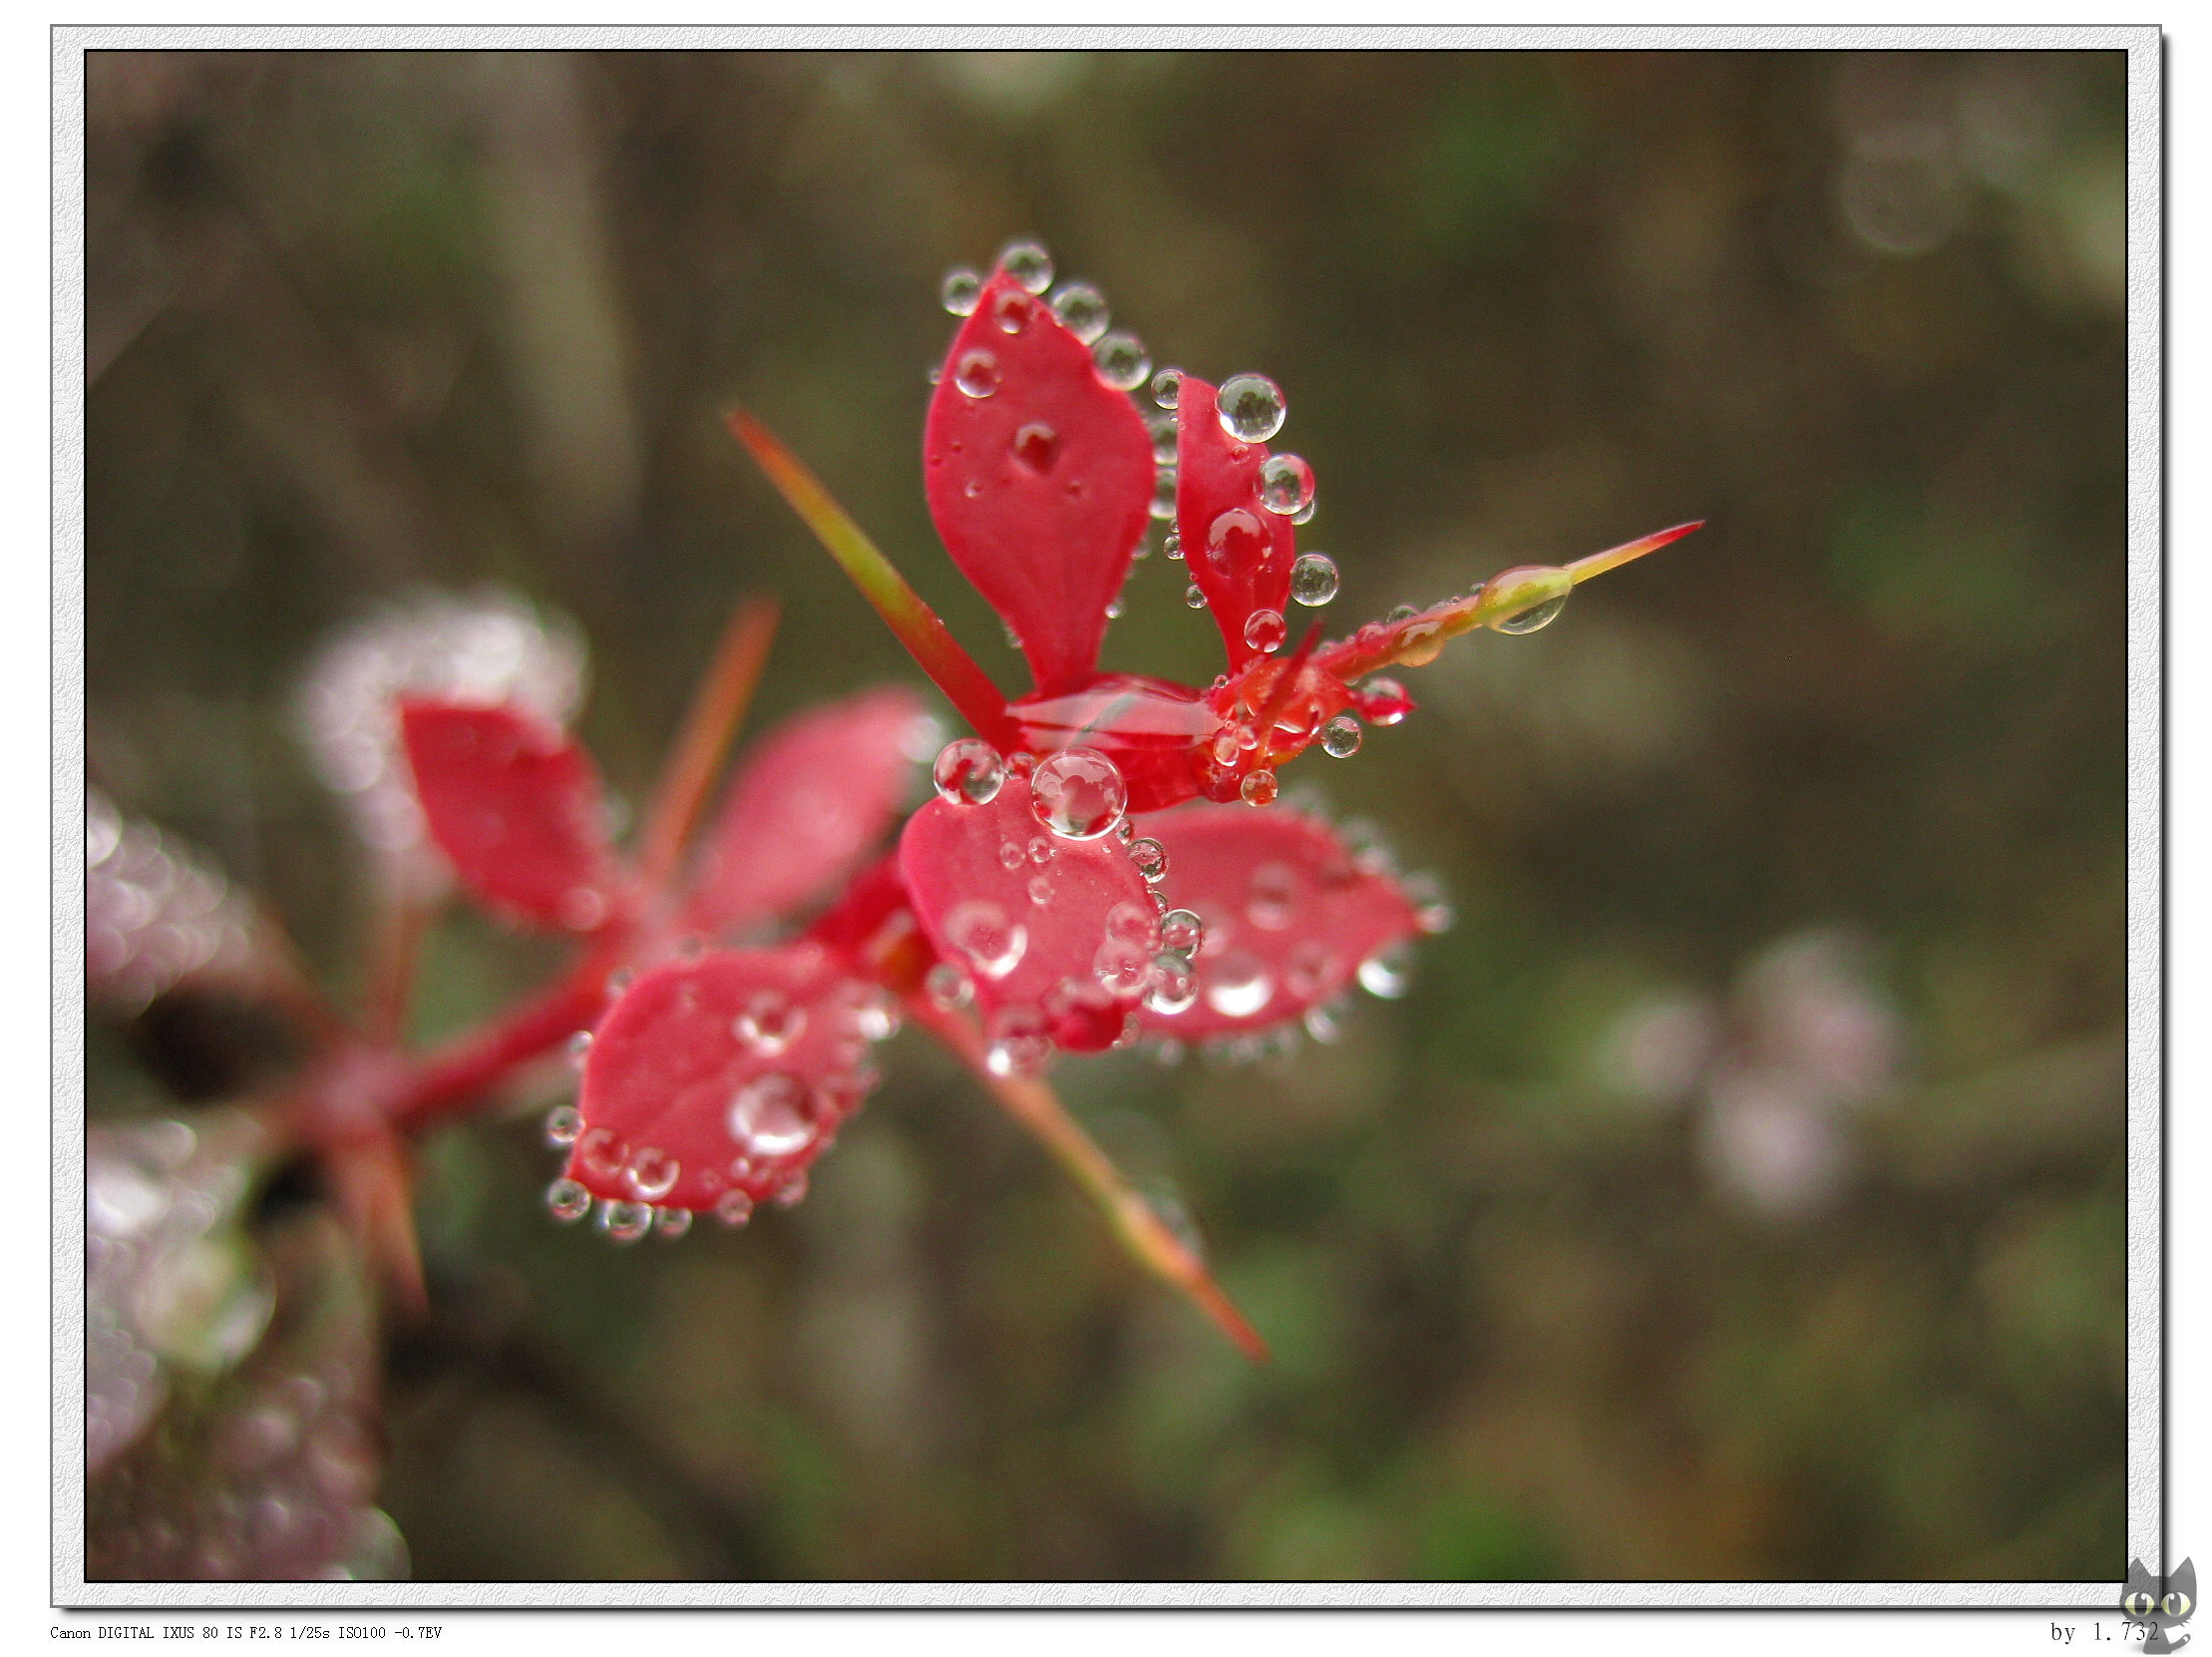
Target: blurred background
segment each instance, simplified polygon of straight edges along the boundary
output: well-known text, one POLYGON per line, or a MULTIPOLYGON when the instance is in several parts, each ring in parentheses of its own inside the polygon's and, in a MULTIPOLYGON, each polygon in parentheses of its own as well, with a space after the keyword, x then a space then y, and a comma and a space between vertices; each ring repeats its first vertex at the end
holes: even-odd
MULTIPOLYGON (((321 643, 394 602, 491 591, 590 657, 577 725, 619 795, 642 797, 735 597, 773 591, 787 611, 752 724, 915 669, 719 426, 740 396, 796 447, 1004 683, 1020 663, 933 540, 919 482, 927 375, 950 334, 938 278, 1032 232, 1167 363, 1274 375, 1320 494, 1301 540, 1344 571, 1330 630, 1694 517, 1705 531, 1588 589, 1540 635, 1470 637, 1406 679, 1421 710, 1341 764, 1314 754, 1292 771, 1444 880, 1458 913, 1401 1001, 1362 1003, 1336 1042, 1238 1068, 1117 1053, 1061 1065, 1063 1096, 1132 1174, 1194 1220, 1217 1273, 1277 1351, 1260 1369, 1121 1257, 1081 1195, 925 1038, 898 1036, 882 1087, 793 1211, 624 1252, 547 1220, 541 1115, 562 1080, 422 1144, 417 1203, 433 1303, 427 1319, 372 1318, 307 1190, 232 1192, 264 1302, 193 1388, 283 1336, 346 1352, 350 1493, 396 1523, 383 1554, 435 1578, 2118 1578, 2122 1577, 2123 105, 2119 55, 2115 54, 94 55, 87 80, 87 761, 95 786, 280 916, 324 984, 361 996, 375 860, 299 738, 300 682, 321 643)), ((159 1164, 167 1131, 283 1077, 284 1045, 251 1000, 155 996, 91 1032, 90 1110, 159 1164)), ((467 1026, 545 978, 558 955, 455 908, 431 936, 415 1017, 425 1039, 467 1026)), ((1220 645, 1160 557, 1137 565, 1106 665, 1206 683, 1220 645)))

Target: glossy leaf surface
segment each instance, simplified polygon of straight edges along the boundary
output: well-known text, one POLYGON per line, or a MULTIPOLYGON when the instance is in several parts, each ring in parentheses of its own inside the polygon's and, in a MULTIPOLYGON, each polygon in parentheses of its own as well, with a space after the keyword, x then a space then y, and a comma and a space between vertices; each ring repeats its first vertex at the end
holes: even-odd
POLYGON ((1217 387, 1186 373, 1179 388, 1177 525, 1190 578, 1205 597, 1223 636, 1233 672, 1266 651, 1246 637, 1252 616, 1265 610, 1283 619, 1290 608, 1290 570, 1295 557, 1293 528, 1289 518, 1269 511, 1260 504, 1259 473, 1270 452, 1266 444, 1241 442, 1224 430, 1217 415, 1217 387))

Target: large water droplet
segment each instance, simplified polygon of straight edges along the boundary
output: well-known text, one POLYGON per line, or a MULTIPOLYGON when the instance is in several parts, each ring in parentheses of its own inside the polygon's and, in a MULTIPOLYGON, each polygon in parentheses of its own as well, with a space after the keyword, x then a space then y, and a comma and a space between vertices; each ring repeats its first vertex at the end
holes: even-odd
POLYGON ((1164 952, 1154 959, 1144 1005, 1152 1012, 1171 1017, 1187 1011, 1196 1001, 1198 990, 1197 976, 1188 959, 1182 955, 1164 952))
POLYGON ((643 1237, 651 1225, 653 1214, 652 1206, 644 1202, 610 1200, 602 1203, 598 1215, 598 1223, 601 1230, 611 1241, 623 1244, 633 1243, 643 1237))
POLYGON ((1054 314, 1064 326, 1085 344, 1092 344, 1106 331, 1110 318, 1106 298, 1094 285, 1082 282, 1069 282, 1053 293, 1050 303, 1054 314))
POLYGON ((1141 876, 1149 883, 1157 883, 1164 878, 1168 870, 1168 855, 1162 843, 1150 837, 1132 839, 1128 848, 1131 859, 1141 876))
POLYGON ((954 369, 954 385, 965 395, 974 399, 986 398, 994 394, 1001 382, 996 357, 989 351, 977 348, 963 352, 956 361, 954 369))
POLYGON ((562 1223, 572 1223, 580 1219, 590 1210, 592 1199, 590 1192, 578 1182, 565 1178, 555 1179, 546 1190, 546 1200, 549 1210, 554 1219, 562 1223))
POLYGON ((1330 718, 1322 727, 1320 742, 1325 753, 1336 758, 1348 757, 1358 751, 1363 738, 1362 728, 1357 718, 1347 712, 1330 718))
POLYGON ((1043 1012, 1033 1008, 1016 1006, 999 1009, 989 1021, 985 1065, 991 1073, 1002 1077, 1035 1075, 1043 1070, 1053 1049, 1043 1012))
POLYGON ((972 313, 978 301, 982 286, 982 279, 973 269, 957 265, 945 273, 940 288, 940 299, 946 311, 963 317, 972 313))
POLYGON ((1278 778, 1273 770, 1263 767, 1248 774, 1240 784, 1240 796, 1248 804, 1255 806, 1270 806, 1277 797, 1279 789, 1278 778))
POLYGON ((1284 617, 1274 610, 1264 609, 1253 612, 1248 618, 1243 631, 1247 644, 1265 653, 1273 653, 1281 647, 1288 637, 1288 625, 1284 617))
POLYGON ((1093 357, 1102 378, 1119 390, 1132 391, 1144 383, 1151 371, 1150 357, 1140 339, 1125 331, 1113 331, 1099 338, 1093 346, 1093 357))
POLYGON ((924 975, 924 991, 932 1005, 943 1011, 952 1011, 967 1004, 973 997, 973 985, 965 974, 949 962, 937 962, 924 975))
POLYGON ((979 738, 969 737, 950 742, 939 752, 932 768, 932 782, 939 796, 951 803, 961 805, 989 803, 997 794, 1005 781, 1006 767, 998 750, 979 738))
POLYGON ((1097 839, 1111 831, 1123 816, 1127 800, 1126 785, 1117 767, 1104 755, 1088 748, 1068 748, 1039 760, 1031 776, 1031 808, 1038 821, 1060 837, 1081 840, 1097 839))
POLYGON ((1497 632, 1512 634, 1530 633, 1550 623, 1562 612, 1575 583, 1567 571, 1554 567, 1530 566, 1512 569, 1495 576, 1482 588, 1481 603, 1500 607, 1484 623, 1497 632))
POLYGON ((985 978, 995 981, 1003 978, 1019 964, 1029 942, 1025 927, 1009 920, 999 905, 982 899, 965 902, 952 910, 945 921, 945 935, 950 946, 962 954, 985 978))
POLYGON ((1262 523, 1253 513, 1241 508, 1233 508, 1217 516, 1209 527, 1205 555, 1214 569, 1225 576, 1238 574, 1254 568, 1266 559, 1268 543, 1262 523))
POLYGON ((1032 422, 1021 427, 1013 437, 1011 447, 1015 459, 1033 473, 1041 475, 1049 471, 1057 457, 1061 440, 1052 426, 1041 422, 1032 422))
POLYGON ((1163 539, 1162 548, 1163 555, 1168 561, 1181 562, 1184 557, 1184 550, 1179 532, 1171 529, 1163 539))
POLYGON ((780 1056, 803 1033, 808 1022, 805 1009, 780 992, 767 989, 752 996, 732 1023, 735 1036, 753 1053, 765 1059, 780 1056))
POLYGON ((640 1148, 632 1154, 625 1169, 625 1179, 636 1197, 652 1203, 673 1189, 680 1172, 680 1165, 677 1159, 665 1151, 648 1146, 640 1148))
POLYGON ((1333 561, 1324 554, 1314 552, 1300 555, 1293 562, 1290 574, 1290 589, 1292 598, 1301 605, 1308 607, 1325 606, 1333 600, 1339 589, 1339 572, 1333 561))
POLYGON ((1050 286, 1053 272, 1052 258, 1046 248, 1034 240, 1023 239, 1008 243, 1001 251, 998 262, 1005 272, 1034 294, 1041 294, 1050 286))
POLYGON ((728 1131, 749 1157, 769 1158, 788 1155, 803 1148, 813 1135, 810 1090, 802 1078, 785 1071, 768 1071, 743 1085, 732 1100, 727 1117, 728 1131))
POLYGON ((1187 586, 1184 596, 1184 600, 1188 608, 1195 610, 1205 609, 1208 602, 1202 589, 1194 583, 1187 586))
POLYGON ((1241 951, 1232 951, 1213 965, 1209 972, 1205 995, 1209 1006, 1224 1017, 1246 1018, 1260 1014, 1273 999, 1275 985, 1264 964, 1256 957, 1241 951))
POLYGON ((1258 499, 1265 509, 1280 516, 1292 516, 1313 501, 1314 479, 1310 468, 1302 458, 1290 453, 1279 453, 1269 457, 1260 468, 1257 484, 1258 499))
POLYGON ((1365 679, 1359 689, 1364 712, 1369 722, 1386 727, 1400 723, 1412 709, 1412 700, 1400 682, 1390 677, 1375 676, 1365 679))
POLYGON ((1408 666, 1422 666, 1432 662, 1441 651, 1445 638, 1441 621, 1431 619, 1416 621, 1407 625, 1399 636, 1396 654, 1398 661, 1408 666))
POLYGON ((545 1120, 544 1131, 549 1145, 558 1148, 564 1148, 574 1143, 580 1132, 582 1126, 580 1113, 574 1105, 563 1104, 551 1110, 545 1120))
POLYGON ((1218 416, 1223 427, 1231 436, 1247 443, 1267 442, 1281 430, 1287 414, 1287 406, 1281 388, 1271 379, 1260 374, 1240 373, 1223 382, 1218 392, 1218 416))
POLYGON ((1182 372, 1177 366, 1162 367, 1153 377, 1151 388, 1155 402, 1161 409, 1173 411, 1178 407, 1182 372))
POLYGON ((1205 942, 1205 924, 1201 916, 1191 909, 1179 908, 1171 910, 1160 916, 1158 924, 1161 947, 1165 951, 1188 958, 1195 958, 1205 942))
POLYGON ((1387 947, 1362 962, 1357 970, 1358 983, 1369 993, 1381 999, 1396 999, 1403 996, 1410 986, 1412 954, 1409 946, 1399 943, 1387 947))

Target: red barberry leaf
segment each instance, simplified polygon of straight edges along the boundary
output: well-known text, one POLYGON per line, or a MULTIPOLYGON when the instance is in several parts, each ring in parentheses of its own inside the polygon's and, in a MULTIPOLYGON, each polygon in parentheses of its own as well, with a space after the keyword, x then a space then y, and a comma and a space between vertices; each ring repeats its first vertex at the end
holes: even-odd
POLYGON ((903 806, 916 769, 907 751, 922 718, 921 699, 906 687, 869 691, 798 716, 777 727, 741 764, 722 809, 678 929, 710 935, 737 931, 783 916, 826 889, 881 840, 903 806))
POLYGON ((1185 373, 1178 394, 1178 473, 1177 524, 1187 568, 1222 631, 1233 672, 1284 641, 1295 535, 1290 519, 1262 507, 1258 475, 1270 452, 1264 443, 1244 443, 1228 434, 1217 417, 1217 387, 1185 373), (1246 635, 1254 614, 1266 611, 1278 618, 1273 644, 1255 643, 1246 635))
POLYGON ((1157 937, 1157 918, 1144 881, 1117 836, 1077 841, 1051 834, 1032 813, 1028 780, 1010 775, 994 799, 980 806, 931 800, 910 819, 901 841, 900 864, 917 917, 938 955, 967 975, 988 1037, 1006 1042, 1017 1069, 1043 1054, 1037 1036, 1069 1050, 1095 1050, 1115 1043, 1136 1007, 1157 937))
POLYGON ((556 727, 513 705, 484 706, 411 699, 401 702, 402 733, 429 832, 471 892, 500 912, 537 926, 591 932, 613 917, 622 898, 619 870, 608 845, 599 782, 587 754, 556 727))
POLYGON ((952 559, 1019 638, 1040 691, 1077 689, 1093 671, 1106 623, 1105 610, 1118 593, 1148 521, 1155 471, 1150 436, 1132 400, 1100 377, 1089 348, 1057 320, 1050 307, 1002 271, 994 274, 952 341, 928 413, 924 436, 925 488, 929 511, 952 559))
POLYGON ((804 944, 780 949, 715 952, 648 970, 613 1005, 592 1036, 578 1099, 581 1128, 571 1148, 565 1176, 603 1199, 696 1212, 748 1206, 786 1187, 828 1144, 877 1079, 867 1060, 871 1042, 891 1029, 890 997, 850 975, 828 949, 804 944))
POLYGON ((1197 912, 1206 926, 1197 961, 1197 999, 1179 1015, 1143 1012, 1145 1030, 1185 1040, 1260 1031, 1295 1019, 1344 992, 1366 962, 1417 932, 1416 908, 1391 874, 1363 866, 1325 823, 1281 806, 1266 810, 1195 803, 1147 820, 1143 828, 1168 851, 1168 870, 1162 889, 1171 904, 1197 912))
POLYGON ((906 997, 919 992, 935 957, 913 912, 895 849, 847 881, 833 904, 806 930, 805 938, 837 953, 855 973, 906 997))

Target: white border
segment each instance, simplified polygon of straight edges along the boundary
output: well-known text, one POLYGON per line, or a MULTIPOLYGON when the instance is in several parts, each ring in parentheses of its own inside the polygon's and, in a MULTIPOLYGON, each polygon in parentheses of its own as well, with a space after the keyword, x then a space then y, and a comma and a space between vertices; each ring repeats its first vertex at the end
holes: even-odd
POLYGON ((2071 1609, 2111 1614, 2121 1585, 2116 1582, 1236 1583, 640 1583, 146 1584, 85 1582, 83 1564, 83 55, 97 49, 2001 49, 2124 50, 2128 57, 2128 1133, 2127 1354, 2127 1548, 2131 1557, 2164 1559, 2161 1390, 2163 1338, 2163 332, 2162 37, 2156 27, 1269 28, 1242 27, 57 27, 53 32, 53 1604, 70 1607, 1918 1607, 2071 1609))

